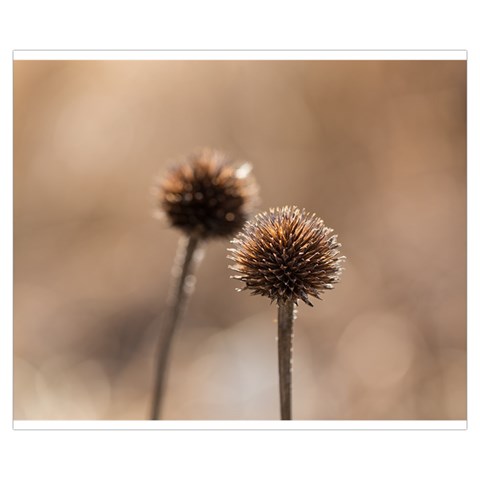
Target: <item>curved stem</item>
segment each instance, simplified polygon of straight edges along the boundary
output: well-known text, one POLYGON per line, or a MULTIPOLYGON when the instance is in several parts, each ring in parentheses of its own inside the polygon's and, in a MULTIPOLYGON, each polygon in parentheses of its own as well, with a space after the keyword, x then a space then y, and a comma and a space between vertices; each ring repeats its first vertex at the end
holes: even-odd
POLYGON ((155 374, 155 380, 151 408, 151 419, 155 420, 159 419, 162 405, 163 393, 166 377, 169 355, 176 326, 185 308, 189 298, 193 290, 193 282, 189 284, 187 280, 193 280, 192 276, 193 270, 195 265, 200 243, 199 237, 192 235, 179 244, 176 261, 172 272, 173 289, 168 300, 166 317, 161 326, 157 354, 157 360, 155 374))
POLYGON ((279 374, 280 400, 281 420, 292 420, 292 364, 293 342, 293 325, 295 314, 295 309, 293 301, 286 301, 278 304, 278 358, 279 374))

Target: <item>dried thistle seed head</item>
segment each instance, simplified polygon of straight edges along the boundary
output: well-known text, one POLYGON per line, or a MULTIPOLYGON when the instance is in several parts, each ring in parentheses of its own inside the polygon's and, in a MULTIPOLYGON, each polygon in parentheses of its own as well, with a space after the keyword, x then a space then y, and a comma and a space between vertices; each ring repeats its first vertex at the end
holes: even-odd
POLYGON ((247 163, 239 167, 235 166, 229 162, 224 153, 211 149, 204 149, 190 155, 185 162, 173 168, 160 183, 158 195, 159 207, 166 215, 172 226, 179 228, 188 235, 196 234, 202 238, 223 237, 232 236, 239 231, 247 219, 255 202, 256 194, 256 186, 250 174, 250 167, 247 163))
POLYGON ((278 302, 292 301, 296 303, 300 299, 312 307, 308 295, 318 298, 325 289, 332 289, 334 284, 338 282, 345 257, 339 256, 337 236, 331 234, 333 230, 325 226, 323 220, 296 207, 287 206, 282 208, 277 208, 257 215, 251 222, 247 222, 243 229, 232 242, 236 246, 228 250, 232 253, 227 257, 235 262, 230 268, 239 274, 232 277, 246 283, 242 290, 249 289, 252 294, 266 296, 278 302))

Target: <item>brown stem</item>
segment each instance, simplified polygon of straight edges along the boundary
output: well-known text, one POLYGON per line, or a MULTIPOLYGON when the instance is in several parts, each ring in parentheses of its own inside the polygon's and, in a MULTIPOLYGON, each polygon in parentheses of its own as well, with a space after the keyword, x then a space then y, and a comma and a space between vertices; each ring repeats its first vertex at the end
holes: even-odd
POLYGON ((279 374, 280 400, 281 420, 292 420, 292 363, 293 341, 293 325, 295 314, 295 310, 293 301, 287 301, 278 303, 278 356, 279 374))
POLYGON ((200 240, 198 236, 193 235, 179 243, 177 258, 172 272, 173 289, 169 297, 167 307, 167 315, 162 323, 159 338, 157 354, 157 361, 155 373, 155 380, 151 408, 151 419, 156 420, 160 418, 160 414, 166 377, 169 355, 176 326, 185 308, 189 298, 193 290, 193 271, 199 251, 200 240), (187 279, 192 281, 187 283, 187 279))

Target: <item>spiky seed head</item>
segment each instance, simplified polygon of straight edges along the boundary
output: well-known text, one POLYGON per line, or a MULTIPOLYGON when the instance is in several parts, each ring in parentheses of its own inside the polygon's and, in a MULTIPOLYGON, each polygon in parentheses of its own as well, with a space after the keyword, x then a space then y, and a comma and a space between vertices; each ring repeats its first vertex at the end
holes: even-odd
POLYGON ((239 167, 230 162, 224 153, 216 150, 206 148, 192 154, 184 161, 170 170, 160 183, 157 191, 159 208, 167 217, 171 225, 178 228, 188 235, 196 234, 201 238, 230 237, 239 231, 247 219, 255 203, 256 193, 256 185, 250 173, 250 167, 247 163, 239 167))
POLYGON ((267 212, 258 214, 251 222, 247 222, 242 230, 232 241, 235 247, 228 250, 232 253, 227 257, 236 263, 228 267, 239 274, 231 277, 246 283, 242 290, 250 289, 252 294, 265 296, 278 303, 292 301, 296 303, 300 299, 312 307, 309 296, 319 298, 323 290, 332 289, 334 284, 338 282, 345 257, 339 256, 339 248, 341 244, 337 242, 337 236, 332 234, 333 230, 325 226, 322 219, 296 207, 286 206, 281 208, 271 209, 267 212))

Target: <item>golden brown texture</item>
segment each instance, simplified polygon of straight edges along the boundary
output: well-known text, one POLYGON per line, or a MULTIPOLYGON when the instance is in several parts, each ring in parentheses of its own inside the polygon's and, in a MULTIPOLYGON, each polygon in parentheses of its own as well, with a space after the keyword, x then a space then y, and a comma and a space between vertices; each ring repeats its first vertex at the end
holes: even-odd
POLYGON ((244 289, 250 289, 254 295, 266 296, 278 302, 282 302, 302 300, 313 307, 307 296, 319 297, 324 290, 333 288, 333 284, 338 282, 344 257, 339 255, 337 236, 331 234, 333 230, 325 226, 322 219, 296 207, 285 206, 281 208, 272 209, 256 216, 254 221, 247 223, 243 230, 233 241, 235 248, 228 250, 233 253, 229 258, 236 263, 230 268, 240 274, 233 277, 246 283, 244 289))

